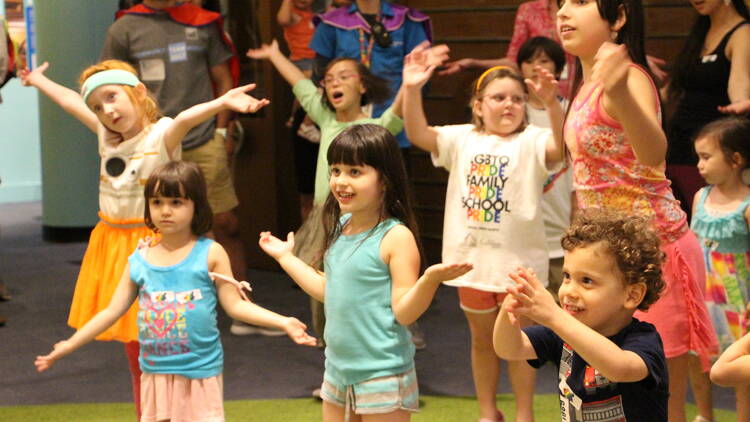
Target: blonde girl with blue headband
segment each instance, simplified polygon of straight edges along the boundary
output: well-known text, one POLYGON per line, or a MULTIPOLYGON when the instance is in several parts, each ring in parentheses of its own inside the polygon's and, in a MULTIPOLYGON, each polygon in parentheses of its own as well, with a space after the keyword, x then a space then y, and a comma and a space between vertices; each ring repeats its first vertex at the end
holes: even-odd
MULTIPOLYGON (((442 259, 445 263, 472 262, 474 270, 444 284, 458 287, 459 302, 468 322, 471 334, 471 363, 481 422, 505 421, 504 416, 497 408, 496 397, 500 366, 492 341, 494 323, 507 288, 513 284, 507 276, 519 266, 532 266, 546 286, 548 256, 541 204, 544 183, 551 171, 558 169, 563 157, 561 125, 564 113, 556 97, 557 83, 551 73, 538 67, 539 81, 523 80, 514 70, 504 66, 493 67, 480 76, 473 86, 471 103, 472 123, 436 127, 428 125, 422 103, 421 89, 436 67, 423 64, 422 51, 409 55, 403 71, 404 105, 404 121, 407 135, 414 145, 429 152, 436 167, 444 167, 449 173, 445 206, 442 259), (548 113, 553 130, 528 125, 525 110, 529 87, 541 98, 548 113)), ((516 402, 516 422, 533 422, 534 370, 524 362, 509 362, 509 375, 516 402)))
MULTIPOLYGON (((174 118, 161 117, 157 105, 137 76, 133 67, 121 61, 107 60, 85 69, 80 76, 81 93, 58 84, 46 77, 44 73, 50 65, 45 63, 32 71, 21 71, 23 85, 35 87, 96 134, 98 139, 98 152, 101 158, 99 182, 99 221, 91 234, 76 285, 68 321, 71 327, 79 329, 108 305, 131 253, 135 250, 139 239, 155 235, 144 223, 145 202, 143 187, 151 172, 160 165, 172 160, 179 160, 181 155, 180 143, 185 134, 193 127, 226 109, 251 114, 269 103, 266 99, 258 100, 246 94, 255 85, 248 85, 231 90, 217 99, 191 107, 174 118)), ((140 419, 140 371, 138 361, 139 352, 137 323, 137 306, 133 305, 117 322, 97 336, 96 340, 124 342, 129 362, 136 410, 140 419)))

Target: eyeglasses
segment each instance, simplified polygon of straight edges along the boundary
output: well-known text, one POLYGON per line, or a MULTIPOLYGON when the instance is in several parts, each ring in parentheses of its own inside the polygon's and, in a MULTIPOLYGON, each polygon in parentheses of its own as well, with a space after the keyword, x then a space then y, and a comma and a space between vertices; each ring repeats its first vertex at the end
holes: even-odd
POLYGON ((343 83, 352 78, 357 78, 360 76, 354 72, 342 72, 337 75, 328 75, 324 78, 322 82, 324 86, 328 85, 333 84, 337 81, 343 83))
POLYGON ((527 95, 519 95, 515 94, 511 95, 501 94, 492 94, 490 95, 485 95, 481 98, 488 98, 494 102, 498 104, 505 102, 508 99, 510 99, 511 103, 515 105, 523 105, 527 100, 527 95))

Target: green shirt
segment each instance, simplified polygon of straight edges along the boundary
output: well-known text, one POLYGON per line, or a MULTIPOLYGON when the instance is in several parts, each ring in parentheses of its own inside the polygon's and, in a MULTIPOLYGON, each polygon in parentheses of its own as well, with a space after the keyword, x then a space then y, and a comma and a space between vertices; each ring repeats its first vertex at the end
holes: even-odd
POLYGON ((403 120, 392 112, 392 107, 387 109, 379 118, 367 118, 349 122, 340 122, 336 120, 335 112, 322 103, 322 94, 310 79, 303 79, 293 86, 293 92, 308 115, 320 128, 321 134, 320 146, 317 159, 315 178, 315 184, 314 203, 323 205, 329 193, 329 172, 327 158, 327 151, 333 139, 347 127, 357 124, 376 124, 382 126, 395 135, 403 129, 403 120))

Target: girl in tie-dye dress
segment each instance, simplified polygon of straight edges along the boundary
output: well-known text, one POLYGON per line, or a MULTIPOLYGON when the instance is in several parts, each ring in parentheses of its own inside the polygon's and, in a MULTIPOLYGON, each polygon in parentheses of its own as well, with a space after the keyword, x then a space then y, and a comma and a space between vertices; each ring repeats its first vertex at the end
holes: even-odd
MULTIPOLYGON (((711 123, 704 127, 696 138, 695 147, 698 157, 698 170, 708 185, 696 193, 693 204, 692 229, 698 237, 704 256, 707 271, 705 300, 722 352, 747 333, 748 307, 750 280, 750 233, 747 228, 750 217, 750 188, 747 184, 750 160, 750 146, 747 142, 747 135, 750 131, 750 121, 743 118, 729 117, 711 123)), ((747 421, 750 416, 750 386, 735 387, 738 421, 747 421)))

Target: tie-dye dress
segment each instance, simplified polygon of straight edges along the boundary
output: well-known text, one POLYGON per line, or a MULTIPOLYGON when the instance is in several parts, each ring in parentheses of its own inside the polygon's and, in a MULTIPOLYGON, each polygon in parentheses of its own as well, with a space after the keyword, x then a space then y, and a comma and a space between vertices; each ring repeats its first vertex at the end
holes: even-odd
POLYGON ((744 214, 750 202, 750 195, 734 210, 729 212, 720 212, 705 207, 705 201, 713 186, 708 186, 701 191, 695 214, 692 218, 691 227, 698 237, 704 256, 707 271, 705 300, 722 351, 748 332, 745 311, 749 296, 750 272, 748 265, 750 258, 750 236, 744 214))

